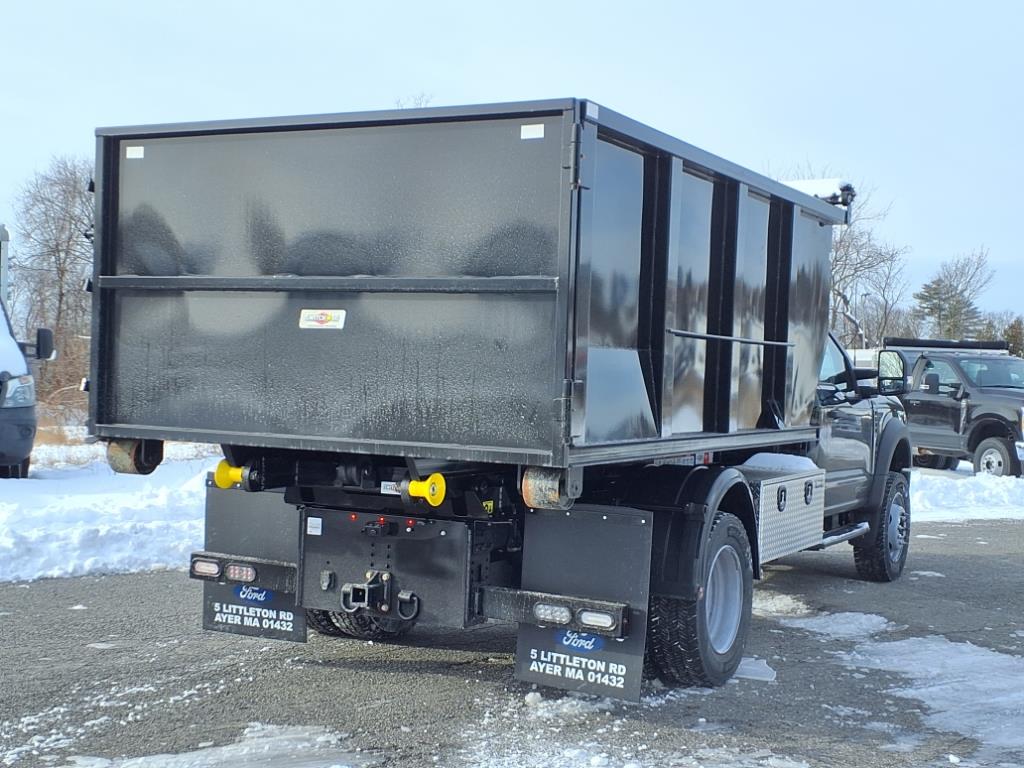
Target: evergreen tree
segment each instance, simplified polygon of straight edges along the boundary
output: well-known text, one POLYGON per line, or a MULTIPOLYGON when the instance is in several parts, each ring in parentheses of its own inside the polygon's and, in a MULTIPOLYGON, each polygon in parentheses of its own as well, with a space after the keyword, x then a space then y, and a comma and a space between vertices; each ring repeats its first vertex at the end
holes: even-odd
POLYGON ((940 338, 963 338, 976 336, 984 331, 981 313, 975 301, 992 279, 993 271, 988 267, 986 250, 982 249, 974 253, 942 264, 938 274, 914 294, 917 313, 931 324, 933 336, 940 338))
POLYGON ((1024 357, 1024 317, 1018 316, 1012 322, 1008 324, 1003 333, 1003 337, 1008 344, 1010 354, 1020 357, 1024 357))

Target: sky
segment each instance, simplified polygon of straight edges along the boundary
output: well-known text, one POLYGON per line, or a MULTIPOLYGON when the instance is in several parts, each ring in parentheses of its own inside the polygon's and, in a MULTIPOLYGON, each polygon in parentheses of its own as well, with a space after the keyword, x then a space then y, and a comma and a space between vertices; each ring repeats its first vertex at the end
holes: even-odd
POLYGON ((778 177, 842 176, 870 193, 872 207, 889 211, 875 229, 885 241, 908 249, 910 291, 932 276, 942 261, 986 247, 997 278, 980 300, 983 309, 1024 311, 1020 297, 1024 266, 1018 198, 1024 170, 1024 96, 1017 53, 1024 24, 1024 3, 1008 0, 972 3, 936 2, 662 2, 407 2, 373 3, 241 0, 176 0, 172 3, 105 0, 0 0, 0 220, 13 230, 15 197, 25 181, 57 155, 92 156, 96 126, 389 109, 399 100, 427 93, 433 106, 577 96, 597 102, 754 170, 778 177))

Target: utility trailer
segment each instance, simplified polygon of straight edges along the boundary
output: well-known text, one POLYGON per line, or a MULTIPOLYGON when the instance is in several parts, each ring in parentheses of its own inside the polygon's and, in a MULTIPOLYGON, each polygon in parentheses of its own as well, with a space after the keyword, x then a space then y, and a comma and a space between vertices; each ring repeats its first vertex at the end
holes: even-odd
POLYGON ((204 627, 304 642, 308 626, 323 634, 395 640, 414 626, 468 627, 491 619, 519 623, 516 677, 541 684, 636 700, 645 673, 671 684, 721 685, 739 665, 749 624, 752 584, 764 563, 801 550, 852 540, 865 576, 895 579, 907 555, 909 446, 901 418, 856 380, 842 350, 847 382, 818 380, 827 344, 830 229, 845 221, 853 190, 822 201, 742 168, 587 100, 555 101, 105 129, 98 130, 91 427, 118 471, 147 473, 161 463, 163 440, 219 443, 225 457, 208 481, 205 550, 193 554, 190 575, 204 581, 204 627), (863 443, 863 466, 850 458, 851 435, 863 443))

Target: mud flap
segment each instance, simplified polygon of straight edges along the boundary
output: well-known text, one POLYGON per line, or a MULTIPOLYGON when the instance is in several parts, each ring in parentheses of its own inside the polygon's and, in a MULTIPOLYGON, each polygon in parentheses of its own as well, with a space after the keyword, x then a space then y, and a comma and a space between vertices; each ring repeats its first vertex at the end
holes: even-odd
POLYGON ((222 577, 204 579, 203 629, 272 639, 306 643, 306 613, 296 602, 296 561, 298 556, 299 516, 295 507, 285 503, 283 494, 271 492, 251 493, 238 489, 219 489, 213 483, 211 474, 207 479, 205 534, 205 550, 192 555, 219 562, 223 568, 232 563, 252 565, 258 575, 253 584, 231 582, 222 577))
POLYGON ((223 583, 208 581, 204 584, 203 629, 263 638, 306 643, 307 630, 304 610, 296 606, 296 597, 294 593, 275 591, 255 585, 223 583))
POLYGON ((636 702, 640 696, 647 627, 653 514, 632 508, 576 505, 569 511, 532 510, 526 519, 522 589, 624 603, 629 606, 626 634, 622 639, 556 627, 521 623, 517 636, 516 679, 566 690, 583 692, 636 702))

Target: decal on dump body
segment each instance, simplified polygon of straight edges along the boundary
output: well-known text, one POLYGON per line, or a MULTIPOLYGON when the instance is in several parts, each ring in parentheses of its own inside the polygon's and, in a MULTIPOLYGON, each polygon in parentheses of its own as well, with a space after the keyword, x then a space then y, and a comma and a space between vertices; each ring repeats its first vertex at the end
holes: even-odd
POLYGON ((346 310, 336 309, 301 309, 299 323, 299 327, 303 329, 343 329, 345 324, 346 314, 346 310))

